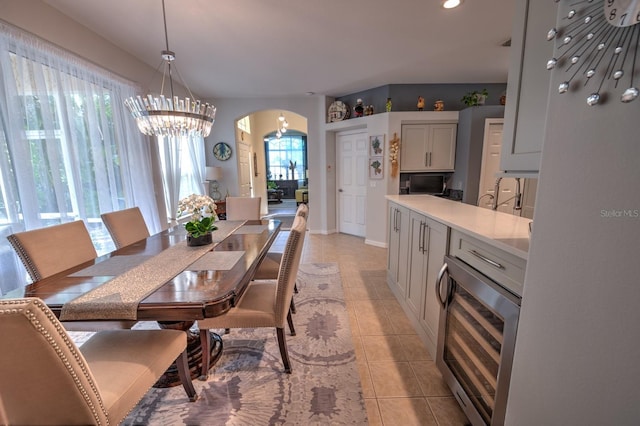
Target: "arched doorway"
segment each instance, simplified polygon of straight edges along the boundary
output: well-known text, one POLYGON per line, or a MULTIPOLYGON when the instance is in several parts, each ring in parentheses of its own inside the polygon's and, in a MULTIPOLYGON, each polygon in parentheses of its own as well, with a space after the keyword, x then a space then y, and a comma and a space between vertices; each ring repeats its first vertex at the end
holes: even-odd
MULTIPOLYGON (((250 170, 251 188, 251 194, 262 198, 261 211, 263 215, 288 214, 294 214, 297 206, 296 190, 308 188, 308 165, 306 152, 307 136, 307 118, 294 112, 278 109, 268 109, 254 112, 238 120, 236 141, 240 144, 249 145, 251 161, 249 166, 238 163, 238 171, 243 167, 250 170), (282 129, 282 123, 285 119, 288 124, 284 133, 280 132, 282 137, 277 138, 277 132, 282 129), (272 145, 267 142, 274 139, 280 142, 272 145), (274 187, 282 192, 268 191, 274 187), (304 150, 300 151, 301 140, 304 144, 304 150)), ((308 200, 308 189, 304 198, 308 200)), ((299 196, 302 200, 302 193, 298 192, 299 196)))

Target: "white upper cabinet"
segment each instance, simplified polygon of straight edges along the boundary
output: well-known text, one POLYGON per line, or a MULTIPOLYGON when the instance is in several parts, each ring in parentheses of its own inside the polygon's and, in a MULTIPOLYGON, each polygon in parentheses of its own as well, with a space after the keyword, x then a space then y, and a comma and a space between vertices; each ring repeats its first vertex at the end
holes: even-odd
POLYGON ((402 134, 400 168, 402 172, 419 172, 423 171, 436 172, 454 171, 455 162, 456 140, 457 123, 419 123, 415 124, 402 124, 402 134))
POLYGON ((504 133, 500 167, 504 172, 538 172, 545 129, 547 104, 549 95, 551 73, 546 69, 546 64, 553 54, 554 43, 546 40, 546 33, 556 26, 557 4, 551 1, 529 0, 517 0, 512 35, 505 115, 504 133))

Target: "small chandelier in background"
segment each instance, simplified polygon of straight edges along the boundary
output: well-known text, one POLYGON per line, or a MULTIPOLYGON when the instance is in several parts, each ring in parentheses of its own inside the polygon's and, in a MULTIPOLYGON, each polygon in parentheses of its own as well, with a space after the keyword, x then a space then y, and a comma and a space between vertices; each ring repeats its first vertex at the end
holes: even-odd
POLYGON ((164 29, 165 33, 166 49, 161 52, 164 65, 160 97, 149 94, 145 97, 140 96, 127 98, 125 103, 135 120, 140 131, 144 134, 150 136, 179 136, 200 135, 204 137, 209 135, 215 119, 216 110, 215 106, 194 99, 193 95, 184 81, 181 81, 191 96, 180 99, 173 94, 173 85, 171 64, 175 59, 175 53, 169 49, 166 19, 165 2, 162 0, 164 29), (163 94, 166 74, 168 73, 171 96, 166 98, 163 94))
POLYGON ((281 113, 277 121, 277 128, 276 135, 277 139, 280 139, 284 133, 286 133, 289 124, 288 122, 282 113, 281 113))

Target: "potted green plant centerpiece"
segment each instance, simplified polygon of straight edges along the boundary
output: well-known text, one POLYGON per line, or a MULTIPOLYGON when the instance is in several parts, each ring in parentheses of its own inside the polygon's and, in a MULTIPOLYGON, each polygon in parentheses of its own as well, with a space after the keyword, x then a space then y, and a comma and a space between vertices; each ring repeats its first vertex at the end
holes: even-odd
POLYGON ((212 231, 219 229, 214 224, 216 216, 215 211, 217 207, 213 199, 208 196, 193 194, 180 200, 178 207, 177 216, 180 217, 190 215, 190 220, 184 224, 187 232, 187 244, 190 246, 200 246, 212 243, 212 231))
POLYGON ((469 106, 473 106, 484 105, 485 102, 488 95, 487 89, 482 89, 482 91, 477 91, 469 92, 463 96, 461 100, 465 105, 469 106))

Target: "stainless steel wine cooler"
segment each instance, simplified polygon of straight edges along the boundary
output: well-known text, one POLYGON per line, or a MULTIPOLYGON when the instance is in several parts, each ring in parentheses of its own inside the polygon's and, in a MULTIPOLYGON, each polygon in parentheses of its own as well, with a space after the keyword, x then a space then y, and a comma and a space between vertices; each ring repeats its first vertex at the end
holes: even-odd
POLYGON ((502 425, 504 420, 520 307, 520 298, 459 259, 445 255, 445 263, 442 267, 436 288, 441 307, 436 363, 443 376, 463 410, 473 425, 502 425))

